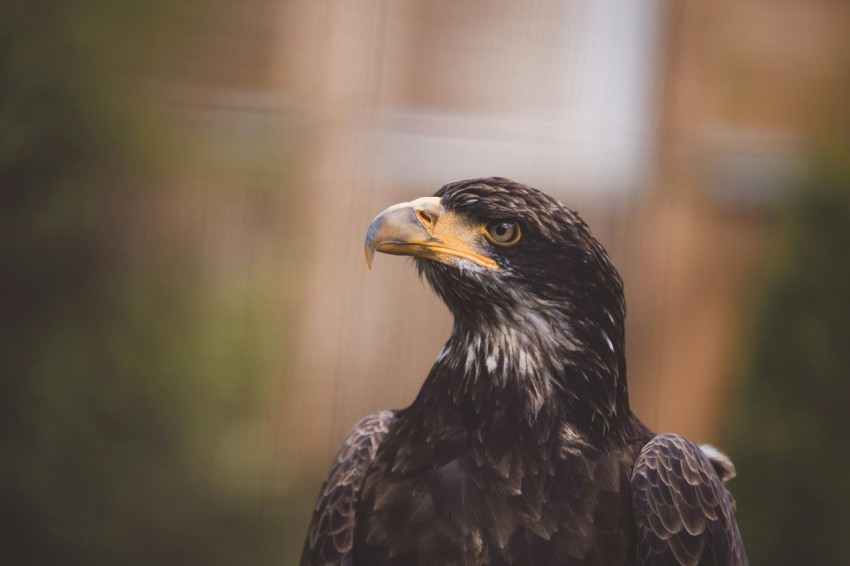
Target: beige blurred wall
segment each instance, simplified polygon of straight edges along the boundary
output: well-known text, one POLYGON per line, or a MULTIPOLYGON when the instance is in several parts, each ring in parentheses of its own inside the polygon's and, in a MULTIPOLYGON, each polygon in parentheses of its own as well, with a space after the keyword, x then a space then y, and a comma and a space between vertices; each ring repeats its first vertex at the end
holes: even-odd
POLYGON ((638 231, 653 241, 668 240, 632 278, 641 299, 632 301, 657 328, 638 363, 631 375, 652 384, 635 395, 635 405, 657 429, 681 431, 697 439, 711 440, 717 435, 724 409, 736 389, 730 382, 746 336, 748 317, 756 292, 753 285, 765 256, 773 226, 772 210, 800 177, 819 137, 830 131, 825 117, 840 115, 844 105, 838 93, 845 92, 849 40, 846 33, 850 4, 835 0, 797 1, 732 0, 717 2, 668 2, 665 9, 664 90, 660 101, 658 178, 645 206, 646 216, 638 231))

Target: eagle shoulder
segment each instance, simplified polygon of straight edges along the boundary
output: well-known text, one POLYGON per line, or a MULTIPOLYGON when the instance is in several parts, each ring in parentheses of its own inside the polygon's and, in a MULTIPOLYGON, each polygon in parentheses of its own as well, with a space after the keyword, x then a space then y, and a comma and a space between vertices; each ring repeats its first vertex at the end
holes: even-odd
POLYGON ((728 472, 726 463, 731 464, 727 457, 721 462, 685 438, 671 434, 662 434, 654 437, 644 446, 636 459, 631 478, 633 507, 637 534, 637 559, 639 564, 671 564, 694 565, 703 564, 746 565, 747 559, 734 514, 734 504, 717 470, 728 472))
POLYGON ((382 411, 363 418, 353 427, 344 440, 336 455, 331 469, 320 491, 302 553, 301 566, 351 565, 355 523, 355 513, 364 476, 369 466, 374 459, 394 417, 393 411, 382 411))

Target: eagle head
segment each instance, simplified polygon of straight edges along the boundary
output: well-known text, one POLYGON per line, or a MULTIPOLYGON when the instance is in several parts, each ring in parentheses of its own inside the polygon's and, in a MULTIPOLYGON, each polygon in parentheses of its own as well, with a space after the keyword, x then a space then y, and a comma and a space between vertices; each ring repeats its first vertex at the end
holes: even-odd
POLYGON ((438 190, 435 195, 392 206, 377 216, 369 227, 365 244, 367 261, 370 265, 375 252, 413 256, 418 269, 456 318, 453 333, 435 367, 453 374, 452 380, 463 382, 463 391, 476 391, 469 383, 534 391, 523 409, 532 419, 546 403, 581 404, 571 410, 607 430, 619 415, 629 414, 625 378, 624 337, 625 310, 622 281, 603 247, 576 213, 538 190, 505 178, 484 178, 451 183, 438 190))

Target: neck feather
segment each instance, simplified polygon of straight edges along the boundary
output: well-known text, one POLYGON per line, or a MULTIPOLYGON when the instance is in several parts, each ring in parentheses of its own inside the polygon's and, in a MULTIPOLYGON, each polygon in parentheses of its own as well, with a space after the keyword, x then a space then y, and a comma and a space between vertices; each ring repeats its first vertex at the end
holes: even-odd
POLYGON ((606 325, 583 325, 572 320, 567 313, 555 308, 512 310, 494 307, 492 312, 473 318, 457 317, 452 335, 441 352, 424 385, 416 404, 426 405, 435 402, 448 402, 462 411, 471 426, 487 421, 496 411, 539 435, 541 427, 556 429, 574 443, 586 442, 597 446, 620 440, 629 435, 632 418, 626 390, 622 324, 618 326, 613 316, 605 317, 606 325))

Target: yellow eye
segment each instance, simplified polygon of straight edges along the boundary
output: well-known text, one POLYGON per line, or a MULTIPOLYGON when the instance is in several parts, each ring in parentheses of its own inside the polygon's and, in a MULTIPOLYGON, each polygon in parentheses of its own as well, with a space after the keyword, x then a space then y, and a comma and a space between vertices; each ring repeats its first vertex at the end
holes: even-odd
POLYGON ((519 227, 516 222, 510 221, 497 221, 488 225, 486 229, 486 235, 491 242, 505 246, 512 245, 519 241, 521 234, 519 227))

